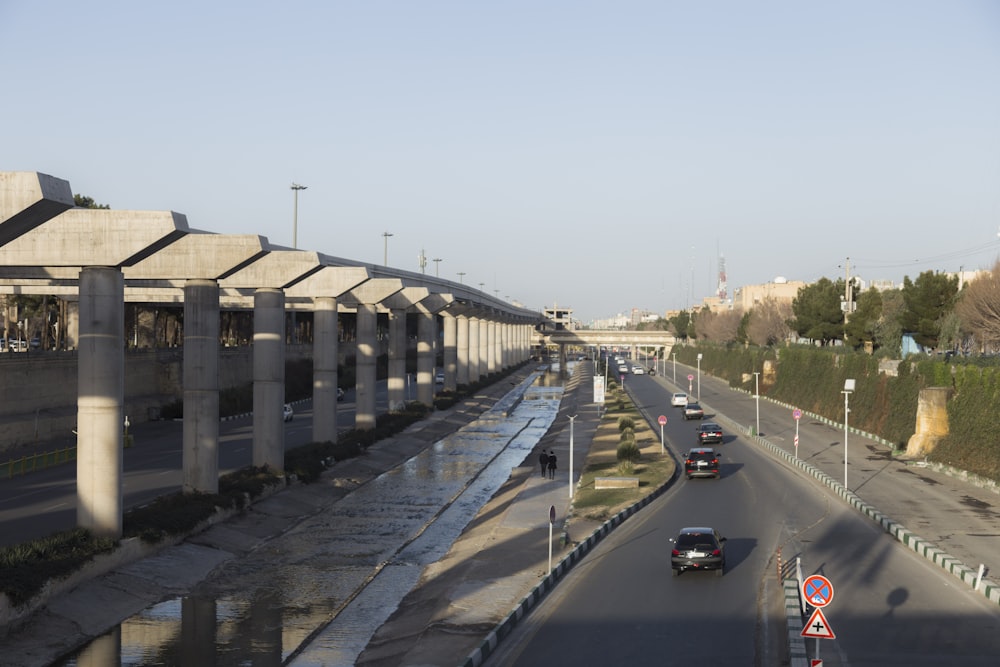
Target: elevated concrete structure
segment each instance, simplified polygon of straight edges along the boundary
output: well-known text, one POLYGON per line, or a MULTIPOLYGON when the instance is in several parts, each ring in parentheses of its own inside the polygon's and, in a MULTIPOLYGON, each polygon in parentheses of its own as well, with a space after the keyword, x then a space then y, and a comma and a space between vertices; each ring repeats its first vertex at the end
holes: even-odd
MULTIPOLYGON (((78 522, 104 535, 119 536, 121 529, 121 467, 124 371, 124 303, 183 305, 184 401, 184 490, 214 492, 218 482, 218 367, 220 310, 237 309, 253 311, 254 464, 282 468, 284 452, 282 419, 287 310, 313 312, 314 438, 335 441, 339 313, 354 312, 357 318, 357 429, 374 428, 378 313, 418 316, 417 398, 428 406, 433 400, 438 318, 473 318, 483 324, 476 337, 460 336, 459 320, 445 326, 446 347, 467 347, 445 352, 449 388, 463 375, 469 382, 527 356, 530 337, 506 339, 495 330, 499 322, 534 328, 542 316, 463 285, 419 274, 273 245, 260 235, 222 235, 190 228, 184 215, 170 211, 127 211, 75 208, 68 181, 33 172, 0 172, 0 294, 50 295, 79 304, 79 359, 78 522), (458 359, 476 359, 473 373, 471 362, 462 367, 458 359)), ((405 318, 402 329, 393 329, 389 387, 398 406, 405 367, 405 318)))

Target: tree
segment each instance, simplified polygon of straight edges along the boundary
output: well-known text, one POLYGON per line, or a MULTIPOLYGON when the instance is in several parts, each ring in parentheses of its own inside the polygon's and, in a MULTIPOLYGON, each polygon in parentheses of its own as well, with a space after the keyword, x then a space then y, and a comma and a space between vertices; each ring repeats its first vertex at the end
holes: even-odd
POLYGON ((755 304, 748 314, 745 327, 747 340, 758 346, 771 346, 788 338, 792 330, 788 323, 792 316, 792 306, 786 302, 779 302, 772 298, 768 298, 755 304))
POLYGON ((872 334, 876 349, 879 349, 893 358, 898 358, 902 351, 902 329, 899 319, 904 307, 902 292, 898 289, 883 291, 880 296, 882 302, 881 315, 872 325, 872 334))
POLYGON ((861 349, 866 341, 871 342, 874 348, 875 344, 875 327, 882 314, 882 296, 875 288, 871 288, 857 298, 855 311, 849 315, 845 324, 845 344, 855 349, 861 349))
POLYGON ((76 207, 94 209, 110 209, 110 206, 105 204, 97 204, 93 198, 77 194, 74 194, 74 203, 76 207))
POLYGON ((958 278, 930 271, 924 271, 913 282, 908 276, 904 277, 902 292, 905 307, 900 318, 900 323, 904 332, 912 335, 915 342, 923 346, 936 349, 938 347, 943 316, 954 307, 955 299, 958 292, 958 278))
POLYGON ((841 309, 841 296, 843 292, 843 282, 835 283, 824 277, 811 285, 802 286, 792 304, 792 309, 795 317, 792 326, 800 336, 817 341, 824 345, 843 337, 843 313, 841 309))
POLYGON ((1000 261, 998 261, 990 272, 976 277, 963 288, 955 305, 955 312, 961 324, 961 330, 972 337, 981 352, 996 349, 1000 344, 1000 261))
POLYGON ((682 310, 676 315, 668 320, 676 337, 682 339, 687 339, 689 332, 689 328, 691 324, 691 316, 689 312, 685 310, 682 310))
POLYGON ((739 312, 731 310, 719 312, 714 312, 705 307, 698 315, 696 322, 699 337, 711 341, 724 344, 736 341, 741 317, 739 312))

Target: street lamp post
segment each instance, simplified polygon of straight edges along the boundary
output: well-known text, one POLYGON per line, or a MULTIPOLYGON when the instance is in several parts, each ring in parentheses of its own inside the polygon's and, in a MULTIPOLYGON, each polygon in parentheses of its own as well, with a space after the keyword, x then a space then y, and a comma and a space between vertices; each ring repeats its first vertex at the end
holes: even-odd
POLYGON ((574 445, 574 421, 577 415, 569 416, 570 424, 569 456, 569 481, 568 496, 572 501, 573 495, 573 467, 574 445))
POLYGON ((382 235, 384 239, 384 261, 383 265, 388 267, 387 254, 387 242, 388 238, 393 236, 393 234, 388 232, 389 231, 384 231, 382 235))
POLYGON ((756 428, 755 435, 760 435, 759 410, 759 372, 754 372, 753 374, 755 378, 755 395, 756 421, 756 428))
POLYGON ((700 362, 703 356, 700 352, 697 356, 697 398, 700 403, 701 398, 700 393, 700 362))
POLYGON ((300 185, 292 182, 291 188, 294 193, 293 224, 293 248, 297 250, 297 210, 298 194, 300 190, 307 189, 307 186, 300 185))
POLYGON ((460 284, 464 284, 464 275, 466 275, 466 272, 457 272, 457 274, 460 278, 460 284))
POLYGON ((434 258, 433 260, 435 263, 435 271, 436 277, 439 277, 439 271, 440 263, 442 260, 442 258, 434 258))
POLYGON ((673 382, 676 386, 676 353, 672 353, 671 356, 672 356, 673 364, 673 382))
POLYGON ((843 391, 845 403, 844 426, 844 486, 846 491, 848 488, 847 474, 848 456, 848 426, 849 404, 849 396, 855 389, 855 379, 845 379, 844 387, 843 391))

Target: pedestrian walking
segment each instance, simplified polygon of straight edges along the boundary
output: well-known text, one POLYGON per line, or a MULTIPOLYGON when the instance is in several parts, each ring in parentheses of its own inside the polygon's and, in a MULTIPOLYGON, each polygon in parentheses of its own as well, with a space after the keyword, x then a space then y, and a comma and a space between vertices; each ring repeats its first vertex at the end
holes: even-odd
POLYGON ((539 460, 541 468, 541 474, 544 478, 546 475, 547 467, 549 459, 549 455, 544 448, 539 456, 539 460))
POLYGON ((557 457, 554 450, 549 453, 547 461, 547 467, 548 475, 549 479, 554 479, 554 477, 557 465, 557 457))

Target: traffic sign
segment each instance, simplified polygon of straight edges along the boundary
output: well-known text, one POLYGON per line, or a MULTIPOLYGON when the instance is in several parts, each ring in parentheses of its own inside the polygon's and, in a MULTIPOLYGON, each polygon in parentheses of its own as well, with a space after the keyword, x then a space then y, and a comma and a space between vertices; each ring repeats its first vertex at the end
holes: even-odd
POLYGON ((797 447, 798 447, 799 443, 799 437, 800 436, 796 435, 794 437, 794 446, 797 447))
POLYGON ((803 637, 808 637, 820 639, 835 639, 835 635, 829 626, 820 608, 816 608, 799 634, 803 637))
POLYGON ((823 661, 820 659, 811 659, 810 662, 810 667, 823 667, 823 661))
POLYGON ((801 410, 797 408, 793 410, 793 417, 796 421, 800 419, 802 415, 802 411, 801 410))
POLYGON ((663 426, 667 424, 667 418, 665 415, 661 415, 658 417, 658 421, 659 425, 663 426))
POLYGON ((832 601, 834 594, 834 590, 832 584, 826 577, 819 575, 810 575, 802 585, 802 593, 807 602, 813 606, 818 608, 826 606, 832 601))
POLYGON ((693 374, 689 374, 687 377, 688 380, 690 381, 694 379, 694 375, 693 374))

